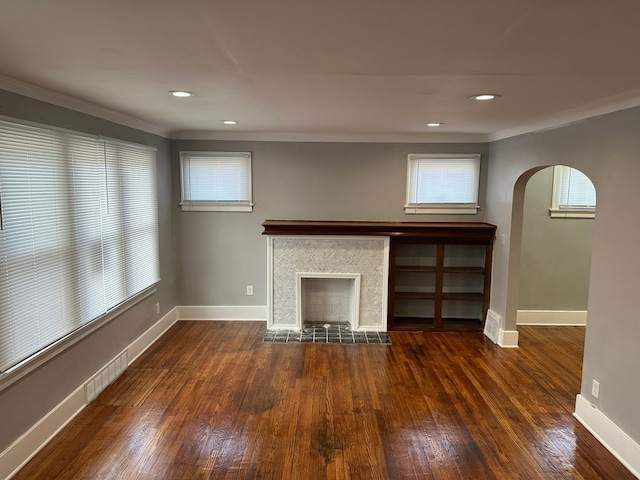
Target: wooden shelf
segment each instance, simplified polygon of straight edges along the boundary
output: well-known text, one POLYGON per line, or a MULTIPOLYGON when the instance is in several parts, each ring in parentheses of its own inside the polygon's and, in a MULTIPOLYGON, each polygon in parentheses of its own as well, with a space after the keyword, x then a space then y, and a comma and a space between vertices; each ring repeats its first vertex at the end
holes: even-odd
POLYGON ((356 221, 321 221, 299 220, 278 220, 268 219, 262 225, 264 229, 263 235, 358 235, 387 236, 393 238, 417 239, 421 241, 433 244, 439 243, 478 244, 484 244, 494 241, 496 226, 482 222, 378 222, 356 221))
POLYGON ((483 323, 480 319, 466 318, 442 318, 441 325, 438 327, 435 326, 435 319, 432 317, 406 317, 398 316, 394 318, 394 330, 417 331, 439 331, 443 332, 450 331, 483 332, 483 323))
POLYGON ((402 265, 400 266, 396 266, 396 272, 410 272, 431 273, 436 273, 436 266, 410 266, 402 265))
POLYGON ((484 294, 480 292, 481 293, 465 293, 447 292, 442 294, 442 299, 445 300, 466 301, 477 302, 482 302, 484 299, 484 294))
POLYGON ((477 274, 484 275, 485 271, 485 267, 444 267, 444 273, 459 274, 477 274))
POLYGON ((435 292, 395 292, 394 296, 395 299, 408 300, 434 300, 436 295, 435 292))
MULTIPOLYGON (((479 302, 483 301, 484 297, 483 293, 451 292, 442 293, 442 300, 479 302)), ((395 299, 410 300, 433 300, 437 297, 435 292, 412 292, 396 291, 394 295, 395 299)))

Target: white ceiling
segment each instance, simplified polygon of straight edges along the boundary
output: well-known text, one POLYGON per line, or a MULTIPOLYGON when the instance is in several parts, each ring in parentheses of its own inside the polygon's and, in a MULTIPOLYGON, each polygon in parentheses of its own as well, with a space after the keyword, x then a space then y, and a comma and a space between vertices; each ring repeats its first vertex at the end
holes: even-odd
POLYGON ((105 117, 112 111, 152 130, 178 138, 253 138, 405 140, 434 139, 494 139, 548 127, 631 106, 640 105, 640 2, 631 0, 254 0, 0 0, 0 87, 51 99, 55 102, 85 107, 96 104, 105 117), (489 104, 469 100, 472 93, 499 93, 501 98, 489 104), (176 89, 192 91, 198 95, 187 99, 170 98, 167 91, 176 89), (430 120, 446 123, 435 132, 425 125, 430 120), (230 128, 220 122, 226 118, 240 121, 230 128))

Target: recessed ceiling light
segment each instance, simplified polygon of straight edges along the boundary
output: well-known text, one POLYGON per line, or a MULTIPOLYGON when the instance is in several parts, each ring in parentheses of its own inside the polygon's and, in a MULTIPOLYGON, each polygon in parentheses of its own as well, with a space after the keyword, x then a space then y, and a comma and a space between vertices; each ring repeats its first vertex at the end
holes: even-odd
POLYGON ((226 125, 234 125, 238 124, 238 121, 232 120, 225 120, 221 122, 226 125))
POLYGON ((426 126, 431 127, 438 127, 444 124, 441 122, 430 122, 426 124, 428 125, 426 126))
POLYGON ((175 97, 179 97, 184 98, 188 97, 195 96, 195 94, 191 92, 183 91, 169 91, 170 94, 175 97))
POLYGON ((495 99, 500 97, 500 95, 496 94, 480 94, 470 97, 473 99, 480 101, 486 101, 495 99))

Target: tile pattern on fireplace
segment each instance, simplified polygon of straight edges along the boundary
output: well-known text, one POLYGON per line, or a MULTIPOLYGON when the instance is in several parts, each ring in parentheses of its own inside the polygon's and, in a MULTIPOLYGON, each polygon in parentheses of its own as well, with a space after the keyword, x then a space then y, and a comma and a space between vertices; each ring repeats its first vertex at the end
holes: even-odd
POLYGON ((385 251, 385 239, 380 237, 342 238, 299 238, 279 237, 273 238, 272 267, 273 294, 272 313, 274 324, 281 328, 296 327, 296 272, 315 273, 361 273, 361 279, 359 325, 363 328, 381 328, 386 314, 386 308, 383 304, 384 281, 386 277, 384 267, 389 255, 385 251))
POLYGON ((348 323, 337 323, 307 322, 301 331, 293 330, 267 330, 264 339, 265 342, 292 342, 315 343, 341 343, 376 344, 391 344, 391 340, 387 332, 367 331, 352 331, 348 323))

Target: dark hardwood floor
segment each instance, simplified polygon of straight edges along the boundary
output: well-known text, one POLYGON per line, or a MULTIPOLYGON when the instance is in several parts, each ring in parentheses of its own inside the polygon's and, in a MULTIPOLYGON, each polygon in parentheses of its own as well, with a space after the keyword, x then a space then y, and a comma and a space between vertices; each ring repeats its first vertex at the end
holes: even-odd
POLYGON ((294 343, 262 343, 266 324, 250 322, 179 322, 25 466, 15 479, 357 479, 610 479, 621 480, 635 478, 571 416, 579 389, 584 329, 579 327, 520 327, 520 349, 501 349, 480 334, 391 332, 392 345, 294 343))

